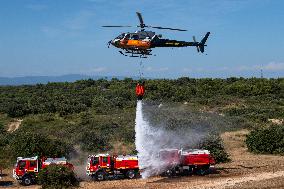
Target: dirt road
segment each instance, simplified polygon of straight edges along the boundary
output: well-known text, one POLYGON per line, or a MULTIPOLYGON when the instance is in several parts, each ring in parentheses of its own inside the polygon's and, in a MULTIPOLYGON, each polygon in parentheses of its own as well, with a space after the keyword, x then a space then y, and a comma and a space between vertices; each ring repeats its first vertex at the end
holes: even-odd
MULTIPOLYGON (((249 132, 246 130, 239 131, 222 133, 222 137, 226 148, 232 160, 232 162, 220 164, 216 166, 218 173, 204 176, 194 176, 174 178, 153 177, 148 179, 121 180, 98 182, 81 182, 80 188, 95 188, 108 189, 112 188, 131 189, 135 188, 140 189, 144 188, 149 189, 199 189, 216 188, 232 189, 273 188, 284 188, 284 156, 264 155, 257 155, 249 153, 246 148, 244 143, 245 135, 249 132)), ((24 187, 27 188, 39 188, 39 186, 33 186, 31 187, 24 187)), ((11 177, 3 177, 7 180, 11 180, 11 177)), ((20 186, 14 186, 11 188, 16 188, 20 186)))

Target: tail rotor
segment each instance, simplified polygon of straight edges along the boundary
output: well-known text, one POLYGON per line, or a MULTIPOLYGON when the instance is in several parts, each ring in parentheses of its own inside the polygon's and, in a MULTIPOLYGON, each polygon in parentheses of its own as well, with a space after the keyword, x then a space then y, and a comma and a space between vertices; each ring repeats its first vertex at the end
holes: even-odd
POLYGON ((199 52, 204 53, 205 49, 203 48, 208 45, 205 45, 206 42, 210 34, 210 32, 207 32, 203 39, 199 42, 197 42, 195 36, 193 36, 193 40, 197 49, 198 54, 199 52))
MULTIPOLYGON (((196 41, 196 37, 194 35, 193 38, 194 43, 199 43, 196 41)), ((198 45, 196 45, 197 51, 199 54, 200 50, 200 49, 198 45)))

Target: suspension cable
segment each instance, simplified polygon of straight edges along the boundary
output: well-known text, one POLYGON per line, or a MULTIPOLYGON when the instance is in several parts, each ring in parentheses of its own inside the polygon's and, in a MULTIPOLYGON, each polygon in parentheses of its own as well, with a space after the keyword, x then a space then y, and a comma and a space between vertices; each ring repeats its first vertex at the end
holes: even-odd
POLYGON ((144 76, 144 75, 143 71, 144 67, 142 59, 140 59, 139 66, 139 73, 140 81, 144 76))

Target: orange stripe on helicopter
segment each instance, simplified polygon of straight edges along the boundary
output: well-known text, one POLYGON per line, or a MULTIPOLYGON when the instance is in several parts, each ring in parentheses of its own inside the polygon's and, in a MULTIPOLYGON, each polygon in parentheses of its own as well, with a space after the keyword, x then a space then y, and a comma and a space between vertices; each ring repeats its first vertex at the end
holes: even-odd
POLYGON ((142 49, 149 49, 151 45, 150 41, 134 40, 121 40, 120 44, 122 48, 130 48, 132 47, 142 49))

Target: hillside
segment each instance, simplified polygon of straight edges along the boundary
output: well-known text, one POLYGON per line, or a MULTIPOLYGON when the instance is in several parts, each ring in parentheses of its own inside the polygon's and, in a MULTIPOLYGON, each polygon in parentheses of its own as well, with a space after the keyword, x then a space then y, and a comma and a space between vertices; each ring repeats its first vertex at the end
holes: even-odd
MULTIPOLYGON (((134 89, 137 81, 130 78, 119 80, 115 78, 111 80, 100 79, 96 80, 81 80, 71 83, 55 83, 15 86, 0 86, 0 166, 10 168, 17 156, 30 156, 35 155, 58 156, 65 155, 79 164, 85 161, 86 154, 102 152, 119 153, 135 153, 135 137, 134 128, 136 100, 134 89)), ((222 147, 222 139, 217 137, 224 132, 247 129, 265 128, 276 123, 283 126, 282 120, 284 116, 284 78, 275 79, 239 78, 217 79, 202 79, 181 78, 174 80, 161 79, 153 80, 146 80, 146 94, 144 99, 145 115, 152 124, 180 134, 198 132, 200 136, 204 136, 193 142, 189 142, 185 147, 197 147, 210 148, 211 152, 222 147)), ((213 155, 221 156, 220 162, 227 161, 225 153, 218 149, 218 153, 213 155)), ((229 150, 229 155, 234 154, 229 150)), ((229 158, 234 160, 234 156, 229 158)))

